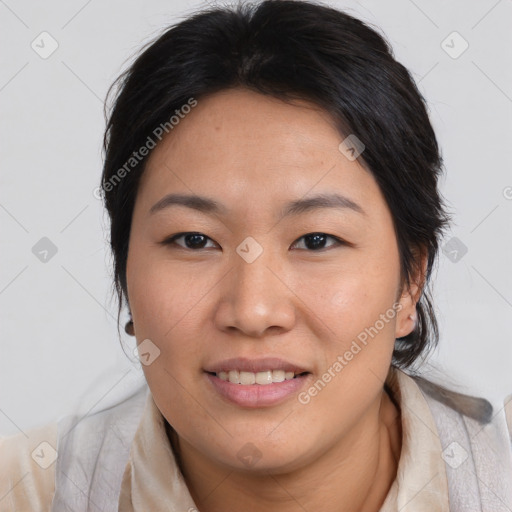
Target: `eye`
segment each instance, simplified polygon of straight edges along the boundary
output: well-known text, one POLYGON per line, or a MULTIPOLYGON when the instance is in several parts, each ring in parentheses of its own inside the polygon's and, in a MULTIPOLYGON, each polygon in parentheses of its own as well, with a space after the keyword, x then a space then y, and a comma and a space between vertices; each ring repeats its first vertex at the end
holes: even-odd
POLYGON ((183 248, 192 250, 208 248, 205 247, 207 240, 211 240, 213 242, 210 238, 203 234, 198 232, 185 232, 173 235, 162 242, 163 245, 177 245, 183 248), (181 239, 185 240, 184 241, 184 245, 176 241, 181 239))
MULTIPOLYGON (((214 247, 218 245, 211 239, 205 235, 199 232, 185 232, 181 233, 178 233, 169 237, 162 242, 163 245, 177 245, 185 249, 195 250, 206 249, 208 240, 210 240, 214 245, 209 247, 214 247), (183 240, 183 243, 178 243, 178 240, 183 240)), ((298 247, 314 251, 318 251, 329 248, 333 246, 348 244, 336 236, 326 234, 326 233, 317 232, 304 235, 295 242, 292 247, 298 246, 300 240, 304 240, 305 247, 298 247), (325 244, 328 239, 334 240, 334 243, 326 247, 325 244)))
MULTIPOLYGON (((337 237, 323 233, 310 233, 305 235, 297 240, 304 240, 306 248, 314 251, 318 251, 326 248, 325 246, 325 242, 327 239, 331 239, 335 241, 335 245, 342 245, 346 243, 337 237)), ((295 242, 294 245, 295 245, 299 242, 295 242)), ((332 245, 327 247, 327 248, 332 247, 332 245)))

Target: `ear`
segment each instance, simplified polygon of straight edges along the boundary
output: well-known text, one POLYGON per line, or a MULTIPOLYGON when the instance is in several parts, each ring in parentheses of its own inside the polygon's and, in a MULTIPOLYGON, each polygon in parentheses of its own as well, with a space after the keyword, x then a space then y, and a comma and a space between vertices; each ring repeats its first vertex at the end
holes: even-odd
POLYGON ((419 252, 415 251, 415 261, 413 273, 410 277, 410 285, 407 289, 406 282, 402 283, 402 292, 399 300, 400 308, 397 316, 397 320, 395 326, 395 338, 399 338, 409 335, 414 329, 417 322, 417 314, 416 305, 420 298, 422 293, 426 278, 426 272, 428 259, 428 255, 426 251, 419 252))

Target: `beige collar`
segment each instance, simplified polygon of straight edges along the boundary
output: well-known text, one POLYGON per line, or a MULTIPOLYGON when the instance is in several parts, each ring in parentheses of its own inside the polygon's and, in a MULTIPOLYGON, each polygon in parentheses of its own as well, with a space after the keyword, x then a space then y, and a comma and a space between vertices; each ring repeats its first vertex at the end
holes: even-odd
POLYGON ((442 449, 434 419, 427 403, 421 391, 413 378, 400 370, 391 368, 388 376, 387 383, 391 389, 393 397, 400 407, 402 426, 402 449, 396 478, 382 507, 380 512, 449 512, 449 503, 448 486, 445 463, 442 457, 442 449))

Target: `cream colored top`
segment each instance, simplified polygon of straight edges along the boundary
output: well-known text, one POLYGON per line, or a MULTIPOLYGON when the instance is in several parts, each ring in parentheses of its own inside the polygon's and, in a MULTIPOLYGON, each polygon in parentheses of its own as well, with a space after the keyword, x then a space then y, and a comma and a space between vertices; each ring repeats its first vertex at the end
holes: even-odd
MULTIPOLYGON (((392 370, 388 379, 394 398, 400 406, 403 436, 401 454, 396 477, 379 512, 449 512, 447 479, 444 460, 441 456, 442 451, 433 416, 416 382, 402 371, 392 370)), ((164 419, 148 391, 144 411, 132 442, 129 459, 124 472, 118 511, 123 512, 155 512, 168 510, 171 502, 176 510, 188 511, 197 509, 175 460, 171 445, 166 435, 164 419)), ((0 512, 27 511, 49 511, 55 488, 55 468, 53 447, 57 446, 57 422, 0 439, 0 512)), ((506 399, 506 414, 512 439, 512 395, 506 399)))

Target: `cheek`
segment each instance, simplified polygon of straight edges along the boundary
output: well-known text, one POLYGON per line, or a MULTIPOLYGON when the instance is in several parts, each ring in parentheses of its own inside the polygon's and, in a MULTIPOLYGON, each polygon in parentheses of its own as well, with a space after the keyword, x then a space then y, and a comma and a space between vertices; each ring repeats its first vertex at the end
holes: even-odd
POLYGON ((324 269, 301 280, 301 295, 310 310, 316 314, 311 317, 317 318, 317 334, 322 340, 323 373, 328 381, 332 378, 325 371, 337 376, 318 399, 317 405, 328 410, 331 400, 339 400, 341 395, 346 407, 357 408, 356 402, 372 396, 378 391, 378 387, 386 378, 395 342, 395 325, 398 312, 395 306, 399 273, 398 253, 390 246, 387 253, 389 258, 381 259, 379 251, 354 253, 331 269, 324 269))
POLYGON ((395 270, 390 268, 387 272, 374 267, 372 271, 353 272, 348 275, 333 275, 323 281, 325 285, 321 291, 312 286, 303 290, 311 299, 312 309, 320 320, 317 325, 325 334, 321 340, 323 366, 316 382, 300 398, 302 404, 308 404, 309 412, 316 411, 333 424, 339 425, 341 430, 348 428, 353 418, 360 415, 378 395, 387 376, 395 342, 395 325, 398 312, 394 307, 396 294, 395 270))
POLYGON ((138 345, 148 339, 157 346, 158 356, 152 364, 142 367, 150 387, 155 394, 163 393, 176 403, 180 403, 185 398, 180 395, 180 385, 190 388, 190 381, 197 377, 190 369, 197 369, 197 357, 205 337, 200 335, 205 329, 202 325, 201 315, 204 315, 204 296, 208 287, 208 277, 198 279, 198 273, 184 272, 164 258, 151 258, 149 251, 140 254, 134 249, 131 258, 131 265, 127 270, 129 297, 138 345))
POLYGON ((357 335, 359 331, 371 325, 395 303, 399 273, 398 262, 390 261, 378 261, 378 257, 359 252, 344 259, 340 258, 339 263, 316 270, 310 271, 298 281, 297 287, 304 302, 333 332, 345 339, 357 335))
POLYGON ((140 262, 130 277, 130 299, 138 344, 148 339, 158 347, 159 355, 151 364, 142 366, 146 380, 157 404, 172 425, 188 427, 187 417, 190 416, 206 423, 208 419, 204 410, 191 399, 190 392, 197 384, 197 378, 200 372, 198 365, 198 356, 205 341, 204 333, 206 328, 201 325, 201 317, 204 313, 202 300, 207 284, 196 277, 191 279, 189 273, 181 272, 165 261, 148 260, 140 262))
POLYGON ((130 304, 137 330, 137 338, 143 336, 163 340, 167 337, 172 337, 176 331, 186 328, 191 324, 196 313, 196 308, 208 287, 207 276, 202 280, 200 272, 185 271, 167 258, 160 250, 152 252, 141 247, 140 249, 134 246, 128 260, 127 276, 130 304))

